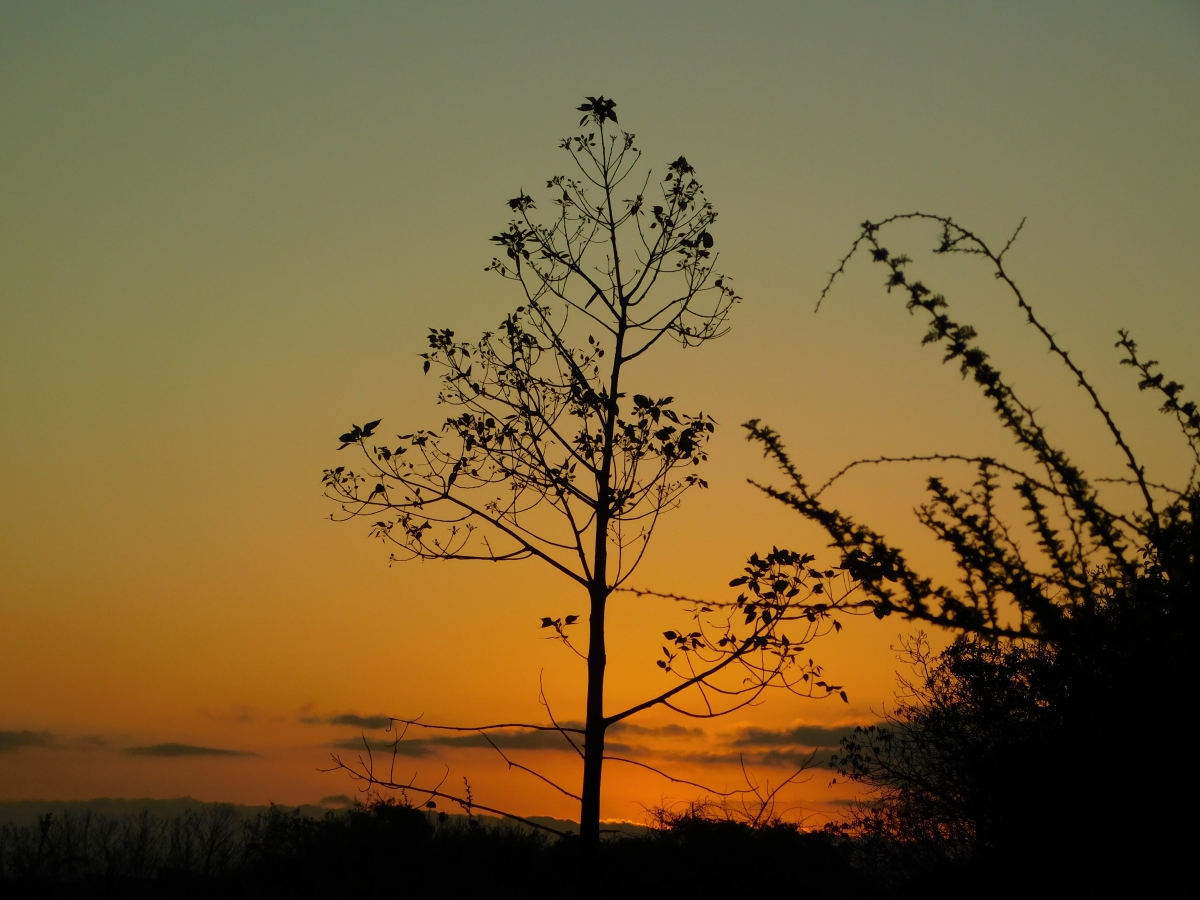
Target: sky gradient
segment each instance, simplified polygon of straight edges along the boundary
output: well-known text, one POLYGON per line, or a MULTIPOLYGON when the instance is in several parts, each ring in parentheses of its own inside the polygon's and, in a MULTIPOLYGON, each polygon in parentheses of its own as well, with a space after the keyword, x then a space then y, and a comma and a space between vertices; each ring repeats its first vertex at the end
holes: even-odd
MULTIPOLYGON (((1200 388, 1200 292, 1193 271, 1200 234, 1200 8, 1194 3, 579 3, 0 4, 0 800, 192 795, 210 801, 305 803, 353 791, 343 775, 317 772, 342 743, 383 738, 372 717, 419 714, 456 724, 540 719, 538 673, 560 718, 582 717, 582 671, 536 628, 540 615, 584 612, 583 599, 536 565, 412 564, 392 566, 359 524, 331 525, 319 481, 349 423, 382 417, 384 433, 436 426, 442 417, 417 356, 432 325, 470 336, 495 325, 519 298, 485 269, 517 188, 535 191, 567 166, 557 140, 573 132, 584 95, 606 94, 654 167, 686 153, 716 207, 719 260, 743 296, 729 336, 695 353, 667 348, 638 371, 639 384, 717 419, 706 491, 664 524, 637 583, 662 590, 717 597, 752 550, 823 547, 822 538, 744 483, 772 477, 738 426, 755 416, 781 430, 803 470, 822 480, 854 457, 943 451, 1004 454, 1010 447, 975 390, 919 343, 923 329, 865 262, 854 266, 818 315, 814 301, 863 220, 916 209, 950 215, 995 243, 1028 219, 1008 262, 1037 311, 1089 372, 1159 479, 1177 479, 1187 458, 1111 349, 1121 326, 1188 388, 1200 388)), ((733 720, 702 725, 650 717, 613 739, 718 785, 735 781, 739 752, 776 780, 789 753, 835 744, 841 728, 870 720, 890 695, 900 621, 857 621, 813 651, 850 693, 850 705, 779 697, 733 720)), ((1084 402, 983 268, 921 255, 914 270, 944 293, 1084 466, 1115 475, 1119 462, 1084 402)), ((478 797, 521 813, 573 815, 572 806, 474 746, 414 744, 409 769, 471 777, 478 797)), ((669 608, 616 600, 609 655, 611 704, 643 698, 658 682, 658 634, 679 621, 669 608)), ((916 559, 944 565, 911 521, 925 472, 868 472, 844 485, 837 502, 916 548, 916 559)), ((605 816, 637 818, 642 804, 684 794, 651 775, 609 769, 605 816)), ((796 793, 795 802, 832 810, 827 771, 796 793)), ((917 228, 897 234, 896 248, 925 254, 935 235, 917 228)), ((567 753, 531 746, 528 760, 565 774, 567 753)))

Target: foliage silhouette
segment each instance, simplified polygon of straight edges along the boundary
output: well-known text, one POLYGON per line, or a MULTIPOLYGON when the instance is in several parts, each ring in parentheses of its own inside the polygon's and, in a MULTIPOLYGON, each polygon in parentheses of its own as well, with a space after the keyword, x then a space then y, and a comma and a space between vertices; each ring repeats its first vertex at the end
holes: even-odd
POLYGON ((1139 388, 1160 394, 1162 412, 1173 418, 1194 461, 1185 482, 1173 486, 1153 481, 1090 381, 1037 316, 1003 264, 1017 234, 998 252, 950 218, 915 213, 866 224, 821 297, 861 248, 886 269, 886 289, 906 295, 909 312, 926 314, 930 324, 923 343, 938 345, 981 389, 1023 456, 1016 462, 951 453, 919 457, 882 457, 853 461, 818 489, 810 488, 773 430, 752 420, 747 435, 777 462, 791 483, 785 488, 758 486, 826 530, 844 568, 861 583, 879 618, 892 614, 950 629, 962 637, 934 658, 921 638, 906 646, 919 677, 904 683, 898 704, 883 723, 846 740, 837 761, 842 773, 870 787, 873 800, 853 811, 846 829, 957 854, 965 848, 990 860, 1018 858, 1078 877, 1131 876, 1179 858, 1181 834, 1154 826, 1169 819, 1175 799, 1140 787, 1107 791, 1119 763, 1097 746, 1122 732, 1149 736, 1173 720, 1189 699, 1198 594, 1200 410, 1182 397, 1183 386, 1164 377, 1123 329, 1116 345, 1139 377, 1139 388), (901 220, 933 221, 941 230, 934 254, 968 254, 985 262, 1087 397, 1121 454, 1127 475, 1090 479, 1051 438, 1038 415, 989 361, 972 327, 952 320, 946 298, 908 276, 909 256, 893 254, 880 243, 882 230, 901 220), (968 463, 977 472, 972 486, 955 490, 941 475, 928 479, 929 499, 917 516, 952 553, 960 575, 957 586, 940 583, 911 567, 901 549, 826 501, 824 492, 860 465, 918 463, 968 463), (999 494, 1013 489, 1028 517, 1024 530, 1000 517, 999 494), (1139 500, 1130 507, 1116 506, 1096 485, 1129 487, 1139 500))
MULTIPOLYGON (((588 602, 586 649, 577 648, 570 636, 582 615, 544 615, 540 624, 580 657, 588 668, 584 727, 560 726, 541 695, 552 725, 516 725, 558 732, 582 758, 582 786, 578 794, 513 761, 491 742, 506 761, 579 801, 583 842, 597 843, 606 728, 655 705, 700 718, 725 714, 755 701, 770 686, 818 697, 845 696, 806 654, 807 644, 835 624, 833 612, 854 608, 853 585, 838 572, 813 569, 811 556, 782 551, 752 557, 737 583, 749 589, 734 601, 710 603, 629 587, 661 516, 678 506, 684 492, 707 485, 697 472, 715 424, 707 414, 680 412, 673 397, 630 391, 633 364, 668 339, 693 348, 722 336, 738 295, 715 267, 713 210, 691 164, 680 155, 653 186, 631 133, 616 130, 615 102, 600 95, 579 106, 587 132, 560 141, 576 173, 548 179, 550 218, 537 222, 535 199, 522 191, 507 203, 514 217, 492 240, 503 252, 488 268, 520 289, 522 304, 476 342, 462 342, 449 329, 431 329, 422 369, 440 373, 439 402, 454 410, 439 429, 400 434, 392 444, 377 436, 379 418, 341 434, 341 448, 358 447, 362 466, 327 468, 322 480, 342 519, 369 517, 372 536, 392 545, 395 559, 506 561, 536 559, 567 578, 588 602), (606 608, 614 591, 680 601, 688 618, 686 627, 668 632, 658 668, 673 682, 640 704, 606 714, 604 703, 606 608)), ((393 765, 381 776, 367 743, 357 765, 335 760, 367 785, 414 791, 474 808, 473 799, 435 785, 396 781, 393 765)), ((396 719, 399 742, 410 727, 440 727, 413 717, 396 719)), ((510 723, 459 729, 484 734, 515 725, 510 723)))

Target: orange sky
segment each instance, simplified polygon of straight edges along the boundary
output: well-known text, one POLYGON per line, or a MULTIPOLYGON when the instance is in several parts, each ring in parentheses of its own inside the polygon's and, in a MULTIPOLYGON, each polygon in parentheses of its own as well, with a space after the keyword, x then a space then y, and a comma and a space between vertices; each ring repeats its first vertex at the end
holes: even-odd
MULTIPOLYGON (((865 218, 914 209, 949 213, 993 240, 1029 220, 1010 262, 1027 295, 1097 383, 1162 479, 1174 478, 1186 461, 1111 349, 1120 326, 1189 388, 1200 385, 1200 299, 1191 265, 1200 233, 1200 15, 1193 4, 1117 5, 747 4, 612 5, 600 24, 583 4, 452 5, 0 4, 0 373, 0 799, 147 796, 296 804, 353 791, 343 775, 319 773, 335 746, 363 732, 336 717, 419 714, 460 725, 500 719, 540 720, 539 672, 558 716, 581 718, 582 674, 576 660, 537 629, 538 617, 585 611, 566 583, 532 565, 409 564, 392 567, 359 526, 329 524, 319 482, 347 424, 381 416, 388 431, 434 426, 441 416, 417 360, 427 326, 490 329, 517 299, 484 271, 511 192, 563 170, 555 142, 577 125, 572 110, 586 94, 608 93, 652 164, 687 153, 717 207, 720 260, 744 297, 728 337, 696 353, 667 350, 637 373, 638 385, 717 418, 706 491, 665 523, 637 583, 659 589, 717 597, 752 550, 820 547, 822 538, 744 484, 772 476, 737 425, 758 416, 783 432, 803 469, 820 478, 864 454, 1008 451, 982 400, 919 341, 922 330, 863 262, 816 317, 815 296, 865 218), (138 755, 127 750, 170 743, 234 751, 240 755, 138 755), (580 64, 583 37, 599 59, 580 64)), ((870 721, 891 694, 894 644, 905 623, 864 619, 812 649, 850 694, 850 704, 781 697, 695 734, 628 733, 616 739, 694 779, 732 785, 740 777, 732 759, 835 740, 840 727, 870 721)), ((1084 405, 983 271, 957 261, 919 262, 923 278, 945 292, 1084 465, 1113 474, 1119 463, 1084 405)), ((407 760, 420 773, 470 777, 479 799, 521 812, 572 815, 572 804, 483 751, 434 745, 407 760)), ((654 690, 659 633, 680 621, 665 604, 621 597, 613 603, 609 696, 614 707, 654 690)), ((856 476, 836 500, 942 566, 911 521, 923 473, 891 471, 856 476)), ((652 775, 609 768, 604 815, 637 819, 644 805, 687 795, 652 775)), ((839 794, 823 770, 788 800, 828 813, 839 794)), ((533 748, 521 760, 566 773, 569 753, 533 748)), ((927 249, 933 235, 917 230, 896 233, 910 253, 927 249)), ((784 768, 763 763, 757 777, 779 779, 784 768)), ((680 723, 647 715, 644 730, 680 723)))

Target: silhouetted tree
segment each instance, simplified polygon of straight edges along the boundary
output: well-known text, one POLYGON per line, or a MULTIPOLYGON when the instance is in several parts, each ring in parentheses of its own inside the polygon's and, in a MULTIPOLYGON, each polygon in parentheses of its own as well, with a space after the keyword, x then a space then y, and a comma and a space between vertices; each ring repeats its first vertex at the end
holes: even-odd
POLYGON ((852 462, 817 489, 809 486, 785 450, 778 433, 754 420, 748 432, 780 466, 790 482, 785 488, 759 487, 826 530, 845 570, 860 582, 880 618, 893 614, 955 630, 965 637, 932 662, 921 656, 926 671, 883 727, 854 736, 843 746, 842 769, 876 790, 875 824, 899 837, 907 830, 981 840, 997 849, 1086 858, 1106 870, 1122 858, 1161 852, 1180 838, 1155 827, 1172 803, 1154 790, 1105 791, 1115 763, 1095 745, 1114 733, 1114 716, 1135 733, 1151 734, 1185 707, 1194 680, 1190 665, 1200 582, 1198 578, 1200 498, 1200 410, 1139 351, 1127 330, 1119 331, 1121 362, 1137 371, 1140 389, 1159 393, 1162 412, 1175 419, 1194 460, 1185 483, 1172 485, 1153 481, 1092 384, 1037 316, 1003 264, 1017 234, 998 252, 950 218, 915 213, 866 224, 821 297, 861 248, 887 270, 886 289, 903 294, 909 311, 929 317, 924 343, 937 345, 980 387, 1023 456, 1013 461, 958 454, 863 459, 852 462), (909 256, 892 253, 881 244, 881 231, 900 220, 933 221, 941 230, 934 254, 968 254, 986 263, 1089 400, 1116 445, 1127 470, 1123 477, 1089 478, 1052 439, 1040 417, 991 363, 972 327, 952 320, 946 298, 908 276, 909 256), (941 475, 928 480, 930 500, 918 509, 918 518, 953 554, 960 575, 956 587, 922 574, 883 535, 828 504, 825 491, 858 466, 885 463, 967 464, 977 473, 969 489, 953 489, 941 475), (1024 529, 1000 517, 997 498, 1004 489, 1014 490, 1027 516, 1024 529), (1101 495, 1098 483, 1130 488, 1139 501, 1123 508, 1101 495), (1055 815, 1032 816, 1032 807, 1050 804, 1055 815))
MULTIPOLYGON (((394 444, 376 437, 379 419, 341 435, 342 448, 357 446, 365 467, 326 469, 323 484, 348 518, 370 516, 373 535, 394 546, 393 559, 513 561, 536 558, 566 578, 588 601, 586 650, 575 649, 568 634, 579 614, 545 616, 540 622, 586 661, 585 728, 526 725, 560 732, 583 759, 581 793, 554 787, 579 801, 583 840, 598 841, 605 731, 611 724, 658 704, 697 716, 721 715, 755 700, 769 685, 827 697, 842 690, 820 679, 820 668, 801 655, 809 641, 832 623, 831 612, 848 593, 836 572, 811 569, 812 557, 783 551, 752 558, 743 579, 751 594, 727 603, 707 604, 682 598, 692 619, 687 628, 668 632, 660 667, 677 682, 627 710, 605 714, 604 699, 606 607, 612 592, 624 589, 642 559, 661 515, 677 506, 686 490, 707 485, 697 472, 715 422, 707 415, 676 410, 673 397, 629 389, 634 364, 668 340, 693 348, 722 336, 737 294, 714 268, 713 208, 685 157, 674 160, 658 183, 639 173, 635 135, 618 130, 614 101, 596 96, 579 107, 588 131, 562 141, 576 172, 548 180, 550 217, 537 222, 535 199, 523 191, 507 203, 514 217, 492 241, 504 251, 488 268, 520 289, 522 303, 477 342, 462 342, 449 330, 431 330, 423 368, 441 375, 439 402, 454 409, 440 429, 398 435, 394 444), (805 633, 784 635, 789 622, 805 633), (691 690, 694 707, 679 706, 691 690)), ((371 784, 418 790, 377 775, 369 753, 358 773, 371 784)), ((429 797, 452 796, 427 785, 429 797)), ((434 727, 410 718, 397 724, 434 727)))

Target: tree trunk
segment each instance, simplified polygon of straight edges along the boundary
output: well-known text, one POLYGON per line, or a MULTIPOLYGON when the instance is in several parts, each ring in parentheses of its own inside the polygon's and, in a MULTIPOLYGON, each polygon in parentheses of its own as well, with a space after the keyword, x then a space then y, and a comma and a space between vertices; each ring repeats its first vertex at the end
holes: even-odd
POLYGON ((585 847, 595 847, 599 841, 600 804, 605 732, 603 695, 606 660, 605 651, 605 617, 606 593, 602 585, 592 590, 589 639, 583 785, 581 795, 580 836, 585 847))

